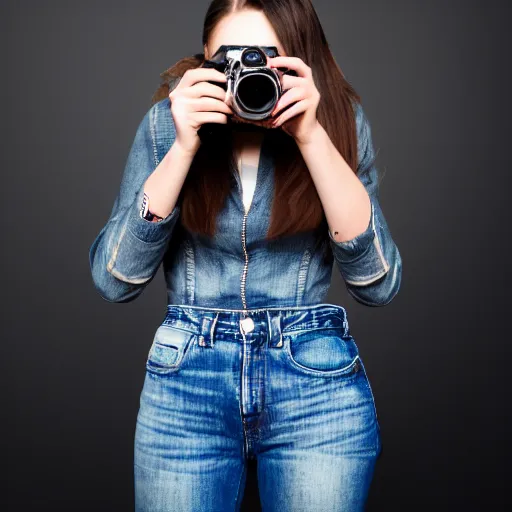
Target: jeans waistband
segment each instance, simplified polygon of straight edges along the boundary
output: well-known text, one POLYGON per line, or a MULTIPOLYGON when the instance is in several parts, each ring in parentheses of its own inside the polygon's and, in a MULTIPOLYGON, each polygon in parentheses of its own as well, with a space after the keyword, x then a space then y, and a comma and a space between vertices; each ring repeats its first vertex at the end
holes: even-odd
POLYGON ((168 304, 166 316, 162 324, 193 333, 199 336, 199 345, 212 345, 214 339, 224 338, 233 341, 257 340, 263 336, 268 337, 270 346, 281 346, 283 334, 291 334, 306 330, 323 329, 331 328, 340 330, 343 337, 349 335, 349 328, 346 310, 342 306, 326 303, 321 303, 313 305, 305 306, 273 307, 241 309, 231 309, 213 308, 180 304, 168 304))

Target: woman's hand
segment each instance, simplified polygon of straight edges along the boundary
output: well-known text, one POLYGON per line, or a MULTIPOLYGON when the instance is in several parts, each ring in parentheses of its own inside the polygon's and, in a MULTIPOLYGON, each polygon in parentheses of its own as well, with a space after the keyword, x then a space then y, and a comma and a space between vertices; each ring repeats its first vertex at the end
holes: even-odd
POLYGON ((275 121, 270 125, 275 128, 281 126, 286 133, 294 138, 298 144, 307 144, 311 139, 314 132, 319 126, 316 113, 321 96, 315 85, 312 75, 312 70, 299 57, 283 56, 268 58, 268 63, 271 68, 284 67, 296 71, 298 76, 282 75, 281 82, 284 93, 277 103, 272 113, 275 121), (286 111, 281 113, 282 109, 292 104, 286 111))
POLYGON ((176 137, 175 141, 186 153, 195 154, 202 143, 197 132, 204 123, 219 123, 226 124, 229 116, 233 114, 232 110, 225 102, 226 92, 219 86, 208 82, 208 80, 219 82, 227 82, 225 74, 213 68, 203 68, 187 69, 176 88, 169 93, 169 98, 171 102, 171 110, 176 130, 176 137))

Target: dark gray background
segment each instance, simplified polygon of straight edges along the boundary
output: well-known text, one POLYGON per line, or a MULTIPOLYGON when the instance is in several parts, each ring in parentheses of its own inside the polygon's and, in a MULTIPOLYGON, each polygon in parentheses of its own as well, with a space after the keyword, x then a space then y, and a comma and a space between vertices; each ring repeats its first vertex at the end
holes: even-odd
MULTIPOLYGON (((367 510, 505 510, 505 476, 510 433, 506 370, 509 362, 510 225, 504 201, 510 190, 510 3, 497 1, 432 0, 428 2, 362 0, 314 1, 339 66, 361 94, 370 120, 382 174, 381 204, 403 259, 403 282, 398 296, 385 308, 367 308, 350 299, 337 272, 327 301, 345 306, 372 383, 382 429, 383 450, 372 486, 367 510)), ((163 71, 183 56, 201 51, 201 28, 208 1, 19 1, 2 2, 1 30, 5 54, 1 84, 6 106, 2 124, 4 197, 3 252, 2 374, 10 408, 1 415, 10 430, 4 436, 8 451, 9 510, 124 511, 133 509, 132 468, 133 438, 146 357, 156 327, 165 314, 165 286, 161 272, 138 300, 122 305, 106 303, 94 289, 88 264, 88 248, 109 216, 132 139, 163 71)), ((244 510, 258 510, 257 485, 252 466, 246 489, 244 510)))

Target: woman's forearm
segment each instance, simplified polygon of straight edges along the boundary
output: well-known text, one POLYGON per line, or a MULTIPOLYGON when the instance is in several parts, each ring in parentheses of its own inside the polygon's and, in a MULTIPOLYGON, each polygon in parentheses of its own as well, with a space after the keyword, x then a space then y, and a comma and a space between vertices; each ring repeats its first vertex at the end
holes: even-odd
POLYGON ((144 186, 144 191, 148 196, 150 200, 150 211, 154 214, 163 218, 167 217, 173 210, 187 175, 195 155, 182 149, 178 141, 175 141, 158 166, 146 180, 144 186))
POLYGON ((338 242, 348 241, 365 231, 370 221, 371 205, 369 196, 364 186, 333 144, 324 128, 319 123, 310 142, 303 145, 299 144, 299 148, 313 180, 321 201, 332 236, 338 242))

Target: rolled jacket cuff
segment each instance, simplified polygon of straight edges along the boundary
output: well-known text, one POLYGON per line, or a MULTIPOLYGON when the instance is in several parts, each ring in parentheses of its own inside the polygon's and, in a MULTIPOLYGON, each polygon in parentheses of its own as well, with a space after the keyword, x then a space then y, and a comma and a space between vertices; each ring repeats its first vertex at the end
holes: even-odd
POLYGON ((347 284, 362 286, 370 284, 376 281, 388 272, 390 267, 384 256, 381 240, 376 229, 375 212, 373 201, 371 204, 371 213, 369 225, 365 231, 348 241, 340 242, 335 241, 329 229, 329 236, 332 249, 342 275, 347 284))

